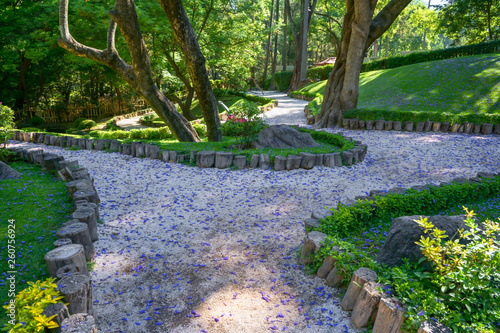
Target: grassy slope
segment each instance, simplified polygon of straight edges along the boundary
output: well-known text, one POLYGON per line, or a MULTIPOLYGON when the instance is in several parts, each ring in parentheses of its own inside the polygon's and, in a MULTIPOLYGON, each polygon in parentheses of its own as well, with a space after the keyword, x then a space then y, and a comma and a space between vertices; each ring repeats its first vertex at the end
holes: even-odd
MULTIPOLYGON (((422 63, 391 69, 362 73, 360 77, 360 91, 358 108, 418 111, 429 111, 459 113, 500 113, 500 54, 488 54, 422 63)), ((324 93, 326 81, 322 81, 307 86, 301 89, 312 93, 324 93)))
MULTIPOLYGON (((237 96, 229 95, 223 95, 225 96, 216 97, 217 101, 221 101, 229 108, 230 108, 235 104, 244 99, 245 98, 237 96)), ((191 110, 193 114, 197 117, 202 117, 202 113, 201 108, 199 104, 199 102, 196 98, 193 102, 191 110)), ((221 113, 227 111, 219 104, 218 103, 219 112, 221 113)))
MULTIPOLYGON (((16 228, 16 272, 16 293, 27 287, 27 281, 34 281, 48 277, 44 256, 46 252, 54 248, 53 243, 57 238, 55 234, 56 230, 61 227, 62 223, 69 219, 71 211, 71 200, 66 189, 65 183, 49 174, 42 172, 40 167, 22 162, 14 162, 10 166, 21 173, 21 179, 4 180, 0 181, 1 204, 0 215, 0 272, 10 271, 7 260, 7 225, 9 219, 14 219, 16 228)), ((9 300, 7 291, 8 287, 5 279, 8 275, 3 274, 0 278, 0 305, 9 300)), ((6 318, 3 307, 0 311, 0 327, 4 326, 6 318)))

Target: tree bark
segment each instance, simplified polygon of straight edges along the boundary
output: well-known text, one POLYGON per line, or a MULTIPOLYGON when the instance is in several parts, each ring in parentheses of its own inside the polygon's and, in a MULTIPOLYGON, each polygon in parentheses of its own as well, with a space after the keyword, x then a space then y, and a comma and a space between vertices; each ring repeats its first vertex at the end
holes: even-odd
POLYGON ((201 52, 195 33, 184 8, 181 0, 160 0, 161 5, 172 26, 174 34, 183 54, 184 54, 193 85, 196 92, 207 128, 208 140, 210 141, 217 142, 222 140, 222 133, 217 102, 212 89, 205 63, 205 58, 201 52))
POLYGON ((282 58, 282 71, 286 71, 287 69, 287 22, 288 24, 287 19, 288 17, 286 11, 286 3, 285 5, 284 12, 283 14, 284 18, 283 35, 283 39, 282 58))
POLYGON ((357 108, 359 90, 359 77, 365 52, 390 26, 411 0, 392 0, 380 11, 376 17, 372 19, 377 0, 347 0, 339 55, 336 60, 334 68, 329 77, 326 87, 319 120, 315 123, 314 128, 321 128, 338 126, 342 124, 343 112, 357 108))
POLYGON ((61 34, 58 41, 59 45, 75 55, 93 60, 107 66, 118 74, 153 108, 160 118, 164 120, 174 135, 179 141, 196 142, 201 141, 192 125, 178 112, 173 104, 164 96, 153 82, 149 55, 139 27, 135 6, 132 0, 116 0, 114 8, 109 13, 111 19, 108 30, 106 50, 98 50, 79 43, 70 35, 68 19, 68 0, 60 0, 59 22, 61 34), (133 65, 128 65, 119 55, 115 47, 115 34, 118 25, 129 49, 133 65))
MULTIPOLYGON (((276 88, 276 84, 274 80, 274 75, 276 71, 277 62, 278 44, 278 31, 275 32, 274 45, 274 50, 272 66, 271 73, 271 81, 270 90, 275 90, 276 88)), ((279 0, 276 0, 276 12, 275 21, 278 26, 279 23, 279 0)))
POLYGON ((271 51, 271 41, 273 21, 274 5, 274 0, 272 0, 270 15, 269 28, 270 29, 266 46, 266 53, 264 69, 262 83, 263 87, 267 78, 268 69, 270 53, 271 51))

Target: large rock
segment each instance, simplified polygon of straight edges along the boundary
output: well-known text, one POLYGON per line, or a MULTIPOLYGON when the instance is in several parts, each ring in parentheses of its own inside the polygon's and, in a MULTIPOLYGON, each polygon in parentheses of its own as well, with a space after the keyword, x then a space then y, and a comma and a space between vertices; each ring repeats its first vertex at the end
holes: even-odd
POLYGON ((13 169, 6 164, 2 162, 0 162, 0 180, 7 179, 16 179, 21 177, 21 174, 17 171, 13 169))
MULTIPOLYGON (((422 235, 428 237, 423 228, 419 226, 415 220, 419 220, 421 216, 405 216, 394 219, 383 247, 376 259, 377 262, 391 267, 403 264, 403 258, 407 258, 412 262, 416 262, 423 257, 421 249, 415 242, 420 241, 422 235)), ((464 222, 465 216, 436 216, 426 217, 437 229, 444 230, 449 239, 453 237, 459 229, 470 229, 464 222)))
POLYGON ((265 147, 282 149, 287 148, 319 147, 319 144, 315 142, 311 135, 308 133, 302 133, 289 126, 283 125, 274 125, 266 128, 259 133, 258 140, 253 143, 254 147, 260 149, 265 147))

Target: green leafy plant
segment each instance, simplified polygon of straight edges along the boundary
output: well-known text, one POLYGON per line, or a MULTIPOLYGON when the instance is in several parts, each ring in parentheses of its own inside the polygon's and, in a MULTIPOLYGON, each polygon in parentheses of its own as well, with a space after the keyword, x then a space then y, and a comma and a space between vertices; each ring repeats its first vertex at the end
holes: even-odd
POLYGON ((11 137, 11 132, 14 127, 14 114, 13 110, 9 107, 5 105, 3 105, 0 101, 0 145, 3 144, 5 149, 7 140, 11 137))
POLYGON ((192 125, 196 131, 199 137, 205 137, 207 134, 207 130, 206 125, 202 124, 193 123, 192 125))
POLYGON ((34 116, 27 122, 32 126, 38 126, 44 124, 44 122, 43 118, 38 116, 34 116))
POLYGON ((78 128, 81 122, 87 119, 85 118, 79 118, 75 120, 73 124, 74 129, 75 128, 78 128))
POLYGON ((92 120, 88 119, 81 121, 77 128, 79 129, 77 130, 89 130, 93 127, 96 126, 96 122, 92 120))
MULTIPOLYGON (((45 328, 50 329, 59 327, 52 319, 56 316, 47 317, 41 313, 48 305, 57 303, 63 298, 60 294, 55 283, 55 278, 50 278, 44 281, 28 282, 30 286, 17 294, 14 301, 15 315, 15 320, 8 322, 3 331, 14 332, 45 332, 45 328)), ((12 304, 2 306, 9 312, 12 304)))
POLYGON ((256 104, 248 101, 244 101, 241 103, 235 104, 230 110, 232 114, 229 116, 227 121, 223 124, 222 129, 223 135, 237 138, 239 144, 243 149, 251 147, 252 142, 256 140, 258 134, 265 126, 263 118, 263 111, 258 108, 256 104))
POLYGON ((291 80, 293 76, 293 71, 282 71, 280 72, 276 72, 273 77, 274 80, 279 91, 283 91, 287 89, 289 87, 291 80))

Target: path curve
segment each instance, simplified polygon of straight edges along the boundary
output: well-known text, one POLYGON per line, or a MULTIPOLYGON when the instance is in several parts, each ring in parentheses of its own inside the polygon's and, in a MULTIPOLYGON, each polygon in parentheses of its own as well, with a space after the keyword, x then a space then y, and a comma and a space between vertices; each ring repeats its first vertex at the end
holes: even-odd
POLYGON ((272 110, 265 113, 266 115, 266 122, 270 125, 276 125, 280 124, 291 125, 306 125, 306 119, 304 113, 304 108, 310 102, 288 97, 285 93, 273 91, 264 91, 264 95, 259 91, 251 91, 254 95, 267 97, 278 101, 278 106, 272 110))
POLYGON ((141 125, 138 121, 143 117, 149 115, 156 115, 156 113, 152 112, 139 116, 125 119, 118 121, 117 122, 117 126, 123 129, 123 130, 142 129, 149 128, 149 127, 141 125))

